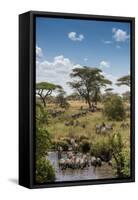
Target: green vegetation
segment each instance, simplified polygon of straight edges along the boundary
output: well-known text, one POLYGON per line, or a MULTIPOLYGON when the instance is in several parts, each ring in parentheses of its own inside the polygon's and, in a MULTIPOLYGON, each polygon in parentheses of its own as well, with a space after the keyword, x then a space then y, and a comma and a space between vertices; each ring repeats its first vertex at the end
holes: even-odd
POLYGON ((97 138, 93 143, 92 141, 91 150, 91 155, 95 156, 96 157, 101 157, 103 161, 107 161, 106 162, 111 160, 112 158, 112 149, 110 143, 109 137, 102 137, 97 140, 97 138))
POLYGON ((100 91, 102 87, 106 87, 106 85, 111 84, 113 83, 111 81, 106 79, 101 72, 102 72, 100 69, 96 68, 82 67, 84 68, 77 68, 73 69, 73 73, 72 71, 71 76, 73 78, 77 78, 80 80, 74 80, 73 82, 69 82, 69 84, 72 88, 76 90, 81 97, 85 99, 86 103, 88 103, 90 109, 92 107, 93 103, 97 104, 97 102, 100 98, 100 91))
POLYGON ((117 84, 118 86, 125 85, 129 87, 130 87, 131 82, 130 79, 130 75, 126 75, 122 77, 117 80, 117 84))
POLYGON ((46 98, 51 95, 54 90, 61 88, 61 86, 46 82, 39 82, 41 83, 37 83, 36 86, 36 93, 41 99, 44 105, 45 108, 46 105, 46 98))
POLYGON ((35 174, 37 184, 38 183, 44 183, 50 181, 54 181, 55 177, 55 173, 53 168, 49 161, 46 158, 47 153, 48 151, 51 147, 51 136, 47 130, 46 128, 46 124, 48 123, 47 117, 47 113, 43 111, 45 110, 43 108, 40 104, 36 104, 36 170, 35 174))
POLYGON ((112 137, 110 141, 111 143, 112 152, 114 163, 114 167, 115 173, 116 173, 118 177, 123 178, 130 176, 130 155, 129 148, 125 149, 124 143, 123 143, 121 134, 119 133, 116 134, 112 137))
POLYGON ((80 145, 81 151, 84 153, 86 153, 90 151, 90 142, 87 140, 83 140, 80 145))
POLYGON ((69 108, 69 104, 66 99, 65 97, 66 93, 62 88, 58 90, 58 94, 56 98, 56 102, 58 106, 59 104, 59 107, 67 109, 69 108))
POLYGON ((53 168, 49 161, 47 160, 43 157, 39 159, 36 161, 36 182, 39 183, 51 182, 55 180, 55 173, 53 168))
POLYGON ((93 156, 100 157, 105 161, 109 161, 112 160, 112 166, 114 170, 115 175, 118 177, 122 178, 129 177, 130 175, 130 148, 124 143, 122 139, 122 135, 119 133, 115 133, 117 134, 113 134, 107 137, 105 137, 95 141, 96 142, 92 142, 91 153, 93 156))
MULTIPOLYGON (((59 147, 63 151, 67 151, 71 145, 71 138, 75 141, 74 151, 78 151, 78 152, 99 158, 104 162, 110 163, 115 173, 116 177, 130 177, 130 127, 129 129, 130 121, 130 104, 129 99, 114 93, 112 88, 106 88, 106 86, 111 84, 111 81, 106 79, 102 74, 101 69, 84 67, 85 68, 74 68, 71 77, 76 79, 69 83, 72 89, 75 89, 76 93, 68 96, 67 95, 61 86, 54 85, 54 84, 45 82, 37 84, 36 91, 37 96, 36 100, 37 104, 36 105, 36 183, 43 183, 56 180, 55 172, 50 162, 47 158, 48 151, 57 151, 59 147), (97 134, 96 126, 104 128, 102 129, 97 134), (101 89, 104 88, 106 93, 102 94, 101 89)), ((118 80, 119 85, 127 84, 122 79, 118 80)), ((131 94, 127 93, 125 97, 131 94)))
POLYGON ((120 121, 125 119, 125 111, 124 107, 123 102, 120 96, 116 95, 110 95, 112 96, 108 97, 104 103, 104 108, 103 112, 106 117, 110 120, 120 120, 120 121))

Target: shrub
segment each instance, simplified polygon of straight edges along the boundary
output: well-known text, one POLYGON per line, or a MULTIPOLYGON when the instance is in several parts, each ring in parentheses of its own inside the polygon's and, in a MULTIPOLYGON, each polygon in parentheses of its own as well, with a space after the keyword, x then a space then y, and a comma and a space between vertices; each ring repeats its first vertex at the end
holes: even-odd
POLYGON ((37 184, 38 183, 42 183, 51 182, 55 180, 55 173, 53 168, 51 164, 49 163, 51 162, 45 159, 47 158, 43 157, 42 158, 37 160, 36 163, 36 177, 35 175, 36 179, 37 184))
POLYGON ((36 167, 35 175, 35 179, 37 183, 43 183, 56 180, 55 179, 55 173, 53 168, 49 161, 45 158, 49 149, 51 148, 51 136, 50 134, 45 127, 45 123, 47 122, 47 114, 44 109, 41 105, 37 105, 36 108, 36 155, 36 163, 35 167, 36 167))
POLYGON ((68 145, 69 147, 68 141, 64 140, 59 140, 61 141, 57 141, 55 145, 56 149, 58 146, 61 146, 65 152, 66 151, 68 150, 68 145))
POLYGON ((102 160, 107 162, 107 161, 111 160, 112 156, 112 151, 109 140, 108 138, 103 138, 103 137, 99 139, 92 143, 91 150, 91 155, 92 155, 96 157, 100 157, 102 160))
POLYGON ((125 149, 124 146, 122 139, 122 137, 120 133, 117 133, 119 134, 115 134, 111 139, 110 141, 112 148, 113 156, 114 166, 113 164, 114 170, 115 172, 118 177, 121 178, 129 177, 130 175, 130 152, 129 148, 125 149))
POLYGON ((130 161, 130 149, 128 149, 122 152, 123 155, 122 155, 124 159, 124 166, 121 170, 121 172, 124 178, 127 177, 131 176, 130 175, 130 168, 131 170, 130 161))
POLYGON ((36 129, 36 155, 37 159, 39 156, 39 158, 45 156, 48 150, 51 146, 51 138, 49 132, 44 128, 40 127, 39 128, 37 124, 36 129))
POLYGON ((116 121, 123 120, 125 117, 125 111, 122 99, 117 95, 113 95, 109 98, 106 98, 108 99, 104 102, 104 106, 103 113, 109 120, 118 120, 116 121))
POLYGON ((80 150, 84 153, 86 153, 90 151, 90 144, 87 140, 83 140, 80 145, 80 150))

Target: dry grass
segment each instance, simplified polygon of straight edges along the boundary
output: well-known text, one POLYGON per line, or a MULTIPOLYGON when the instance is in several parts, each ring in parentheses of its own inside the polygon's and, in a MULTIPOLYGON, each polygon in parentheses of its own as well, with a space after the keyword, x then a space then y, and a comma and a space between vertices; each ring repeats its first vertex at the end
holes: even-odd
MULTIPOLYGON (((85 116, 80 117, 77 119, 80 123, 81 124, 85 124, 85 126, 87 127, 83 128, 80 126, 67 126, 66 127, 65 122, 71 120, 71 114, 77 113, 80 112, 80 107, 83 106, 83 108, 87 108, 87 104, 86 106, 85 102, 77 101, 70 101, 70 108, 63 113, 60 117, 54 118, 50 118, 49 120, 49 124, 47 128, 48 130, 51 134, 54 140, 59 141, 57 140, 62 140, 62 138, 67 137, 75 137, 84 136, 88 137, 90 142, 96 140, 94 141, 99 141, 102 139, 108 138, 108 134, 111 134, 120 132, 122 136, 125 146, 127 149, 130 145, 130 128, 125 128, 127 129, 120 128, 120 126, 122 122, 114 121, 115 125, 115 126, 112 132, 102 136, 103 135, 100 135, 96 134, 95 127, 96 124, 100 124, 104 122, 106 124, 110 124, 113 122, 108 120, 103 116, 102 112, 96 112, 92 113, 90 112, 85 116)), ((52 109, 54 110, 61 109, 52 104, 48 104, 47 107, 48 109, 52 109)), ((128 118, 126 120, 129 124, 129 118, 128 118)), ((99 104, 98 107, 102 107, 103 106, 99 104)))

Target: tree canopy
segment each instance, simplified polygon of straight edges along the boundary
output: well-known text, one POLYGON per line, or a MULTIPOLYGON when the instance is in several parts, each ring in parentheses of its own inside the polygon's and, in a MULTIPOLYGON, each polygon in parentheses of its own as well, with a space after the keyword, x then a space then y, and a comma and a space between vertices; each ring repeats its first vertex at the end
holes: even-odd
POLYGON ((90 109, 92 106, 92 102, 97 103, 98 98, 99 100, 99 95, 102 87, 106 87, 106 85, 111 84, 113 83, 110 80, 106 79, 102 73, 102 70, 97 68, 93 68, 84 66, 83 68, 74 68, 72 73, 69 75, 73 78, 75 78, 77 79, 72 82, 69 82, 69 85, 78 92, 79 95, 85 99, 86 103, 88 103, 90 109))
POLYGON ((58 85, 56 85, 52 83, 44 82, 39 82, 41 83, 37 83, 36 86, 36 94, 39 95, 45 107, 46 105, 46 97, 52 94, 52 90, 53 91, 57 89, 61 89, 62 87, 58 85))
POLYGON ((125 119, 125 110, 123 102, 121 97, 115 94, 111 95, 113 96, 110 96, 105 100, 104 105, 103 112, 106 117, 110 120, 115 120, 120 121, 125 119))
POLYGON ((130 77, 130 75, 127 75, 123 76, 118 79, 117 78, 117 82, 116 85, 121 86, 121 85, 125 85, 129 87, 130 87, 131 82, 130 77))
POLYGON ((108 88, 103 91, 107 92, 112 92, 113 90, 113 88, 108 88))

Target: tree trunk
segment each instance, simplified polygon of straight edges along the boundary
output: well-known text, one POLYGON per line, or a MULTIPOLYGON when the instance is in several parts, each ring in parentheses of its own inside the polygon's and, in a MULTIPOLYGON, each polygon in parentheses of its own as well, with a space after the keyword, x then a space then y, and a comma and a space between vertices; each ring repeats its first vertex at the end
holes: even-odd
POLYGON ((87 96, 87 100, 89 107, 90 109, 91 107, 91 101, 89 95, 87 96))
POLYGON ((42 101, 44 105, 44 107, 46 107, 46 103, 45 98, 41 97, 42 101))
POLYGON ((41 95, 39 94, 40 97, 44 106, 45 107, 46 107, 46 103, 45 98, 41 95))
POLYGON ((37 93, 40 97, 45 108, 46 106, 45 96, 44 98, 42 95, 43 94, 37 93))

